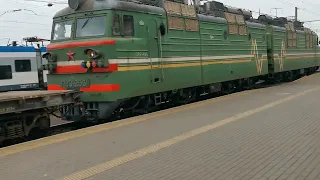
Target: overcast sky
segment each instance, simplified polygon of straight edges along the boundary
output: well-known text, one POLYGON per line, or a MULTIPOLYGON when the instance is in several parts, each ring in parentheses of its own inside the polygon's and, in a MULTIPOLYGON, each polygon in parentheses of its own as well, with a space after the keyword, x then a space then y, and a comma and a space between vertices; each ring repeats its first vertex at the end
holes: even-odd
MULTIPOLYGON (((32 36, 36 36, 49 39, 51 28, 53 15, 59 10, 67 6, 67 0, 0 0, 0 15, 5 12, 16 9, 28 9, 20 12, 9 12, 1 16, 0 17, 0 45, 6 44, 10 37, 10 41, 15 40, 21 42, 22 38, 32 36), (58 2, 53 6, 48 8, 46 2, 58 2), (27 10, 32 10, 32 12, 27 10)), ((294 7, 296 6, 299 8, 298 13, 298 19, 302 21, 316 20, 320 20, 320 0, 251 0, 251 2, 248 0, 219 0, 226 5, 247 9, 258 12, 260 7, 260 13, 276 15, 276 10, 273 8, 283 8, 278 10, 278 16, 294 16, 294 7)), ((318 22, 306 23, 305 26, 310 27, 320 35, 320 21, 318 22)), ((257 13, 254 13, 254 17, 257 17, 257 13)))

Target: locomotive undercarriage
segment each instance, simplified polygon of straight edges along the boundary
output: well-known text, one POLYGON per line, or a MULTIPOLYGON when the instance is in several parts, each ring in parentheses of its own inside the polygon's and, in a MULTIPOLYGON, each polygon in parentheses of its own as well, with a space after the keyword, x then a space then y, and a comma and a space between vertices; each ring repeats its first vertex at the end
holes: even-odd
POLYGON ((106 122, 126 118, 131 116, 144 114, 155 111, 164 109, 189 103, 209 97, 215 97, 245 90, 249 90, 260 84, 261 80, 265 84, 271 84, 283 82, 289 82, 297 79, 305 75, 309 75, 317 71, 320 67, 313 67, 309 68, 277 73, 269 74, 261 76, 240 79, 201 86, 184 88, 185 89, 180 89, 135 97, 120 100, 113 102, 97 103, 99 102, 88 102, 79 104, 72 107, 71 106, 60 110, 64 120, 73 121, 77 121, 81 120, 94 122, 99 121, 106 122))

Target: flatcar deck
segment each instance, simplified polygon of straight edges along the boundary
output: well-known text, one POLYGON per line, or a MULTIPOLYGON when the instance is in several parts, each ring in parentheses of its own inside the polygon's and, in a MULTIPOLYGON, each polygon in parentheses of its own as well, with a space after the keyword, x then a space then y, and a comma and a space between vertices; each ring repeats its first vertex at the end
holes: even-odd
POLYGON ((320 179, 320 116, 319 112, 320 106, 319 96, 320 92, 320 72, 297 81, 268 88, 242 92, 145 115, 83 129, 0 149, 0 173, 1 179, 29 180, 40 179, 61 179, 70 180, 91 179, 104 180, 108 179, 117 180, 131 179, 166 180, 176 179, 181 180, 218 180, 241 179, 245 180, 268 179, 320 179))
POLYGON ((29 99, 43 97, 48 96, 65 94, 74 91, 62 90, 51 91, 43 90, 37 90, 33 91, 14 91, 4 92, 0 93, 0 102, 5 101, 15 100, 20 99, 29 99))
POLYGON ((5 114, 22 112, 24 111, 33 110, 54 106, 58 106, 60 105, 73 103, 75 102, 75 98, 79 92, 66 90, 58 91, 54 91, 41 90, 37 91, 13 91, 0 93, 0 115, 5 114))

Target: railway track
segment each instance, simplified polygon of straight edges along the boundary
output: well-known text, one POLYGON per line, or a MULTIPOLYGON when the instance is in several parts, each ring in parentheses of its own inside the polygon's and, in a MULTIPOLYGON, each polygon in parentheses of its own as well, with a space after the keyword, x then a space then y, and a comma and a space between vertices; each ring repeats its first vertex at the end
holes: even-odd
MULTIPOLYGON (((21 143, 30 141, 41 138, 55 135, 80 129, 101 124, 108 123, 113 121, 122 120, 126 118, 134 117, 140 115, 130 115, 132 116, 128 116, 120 118, 113 117, 107 122, 98 122, 94 123, 84 122, 74 122, 59 124, 52 126, 45 132, 38 132, 27 137, 8 141, 5 141, 1 146, 0 144, 0 149, 4 147, 6 147, 21 143)), ((221 94, 206 96, 202 96, 199 98, 191 102, 182 105, 170 106, 165 106, 160 109, 159 109, 152 111, 147 112, 150 113, 158 111, 172 108, 201 101, 228 95, 240 92, 245 90, 237 90, 233 92, 228 94, 221 94)), ((254 85, 253 85, 252 89, 258 89, 270 87, 274 86, 278 86, 282 84, 286 84, 286 82, 269 83, 263 82, 259 82, 254 85)), ((294 80, 295 81, 302 78, 303 77, 301 77, 294 80)), ((320 73, 319 71, 318 71, 313 74, 317 73, 320 73)))

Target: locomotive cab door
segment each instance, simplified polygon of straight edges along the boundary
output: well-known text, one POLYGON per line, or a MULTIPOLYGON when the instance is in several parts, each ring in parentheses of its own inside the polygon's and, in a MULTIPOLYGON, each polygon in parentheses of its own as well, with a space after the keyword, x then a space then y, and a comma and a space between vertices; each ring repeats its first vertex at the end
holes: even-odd
POLYGON ((145 23, 146 27, 146 36, 148 47, 148 56, 150 63, 151 69, 150 74, 152 83, 161 83, 164 79, 162 62, 161 53, 162 55, 161 48, 161 35, 160 35, 157 21, 154 19, 150 19, 145 23))

